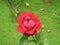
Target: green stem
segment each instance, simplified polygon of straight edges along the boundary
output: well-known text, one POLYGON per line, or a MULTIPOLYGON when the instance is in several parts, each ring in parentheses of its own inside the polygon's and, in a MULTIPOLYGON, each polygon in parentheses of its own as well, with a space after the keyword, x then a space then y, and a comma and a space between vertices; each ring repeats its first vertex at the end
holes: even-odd
POLYGON ((38 44, 34 36, 31 37, 34 39, 36 45, 38 45, 38 44))

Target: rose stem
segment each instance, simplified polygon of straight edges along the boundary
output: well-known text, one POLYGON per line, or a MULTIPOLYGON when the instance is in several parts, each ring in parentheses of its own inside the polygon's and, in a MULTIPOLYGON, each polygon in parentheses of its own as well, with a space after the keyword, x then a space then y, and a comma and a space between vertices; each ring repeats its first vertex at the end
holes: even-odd
POLYGON ((38 44, 35 38, 34 37, 34 36, 31 37, 35 40, 35 44, 38 45, 38 44))

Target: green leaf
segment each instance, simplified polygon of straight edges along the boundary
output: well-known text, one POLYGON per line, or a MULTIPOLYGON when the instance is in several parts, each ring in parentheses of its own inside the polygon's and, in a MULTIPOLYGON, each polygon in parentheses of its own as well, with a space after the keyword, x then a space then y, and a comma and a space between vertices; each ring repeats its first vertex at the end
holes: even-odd
POLYGON ((39 33, 35 35, 35 37, 36 41, 40 44, 38 45, 42 45, 41 38, 41 34, 42 36, 41 32, 41 30, 39 33))
POLYGON ((32 45, 37 45, 38 43, 33 39, 34 40, 30 40, 26 43, 30 44, 29 43, 31 44, 32 42, 32 45))
POLYGON ((29 42, 27 43, 34 42, 35 43, 37 41, 33 40, 30 40, 26 42, 29 42))
POLYGON ((28 38, 29 37, 25 35, 23 36, 22 36, 20 40, 19 45, 26 45, 28 38))
POLYGON ((41 35, 40 31, 39 33, 35 35, 35 38, 38 42, 40 39, 41 35))

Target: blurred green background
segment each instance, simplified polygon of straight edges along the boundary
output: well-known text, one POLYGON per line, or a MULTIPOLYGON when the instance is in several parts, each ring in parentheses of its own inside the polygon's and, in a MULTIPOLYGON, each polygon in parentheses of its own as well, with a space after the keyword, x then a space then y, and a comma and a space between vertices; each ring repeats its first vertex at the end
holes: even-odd
MULTIPOLYGON (((41 31, 41 37, 40 37, 43 44, 44 45, 60 45, 60 23, 59 25, 60 17, 60 0, 51 0, 51 3, 48 4, 43 2, 43 0, 12 0, 12 5, 13 3, 12 7, 15 8, 19 8, 21 12, 24 11, 30 11, 36 13, 39 18, 41 21, 43 25, 43 29, 41 31), (25 4, 28 3, 29 3, 29 7, 27 8, 25 4), (52 32, 47 31, 49 30, 52 32)), ((22 35, 23 34, 21 34, 17 31, 17 27, 18 25, 16 21, 16 17, 15 16, 17 15, 12 14, 10 10, 11 10, 8 5, 8 4, 7 0, 0 0, 0 45, 19 45, 19 41, 22 35)), ((32 42, 28 44, 26 45, 34 45, 34 43, 32 42)), ((32 39, 30 36, 29 40, 32 39)))

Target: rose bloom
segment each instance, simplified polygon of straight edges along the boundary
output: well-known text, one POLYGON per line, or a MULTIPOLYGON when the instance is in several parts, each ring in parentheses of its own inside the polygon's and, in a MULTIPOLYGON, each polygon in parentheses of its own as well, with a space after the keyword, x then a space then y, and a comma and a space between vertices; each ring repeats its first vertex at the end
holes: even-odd
POLYGON ((17 29, 20 34, 21 32, 21 34, 29 36, 37 34, 38 32, 42 27, 42 25, 40 21, 36 15, 37 14, 35 14, 32 12, 21 12, 23 13, 19 13, 21 14, 17 17, 18 27, 17 29))

